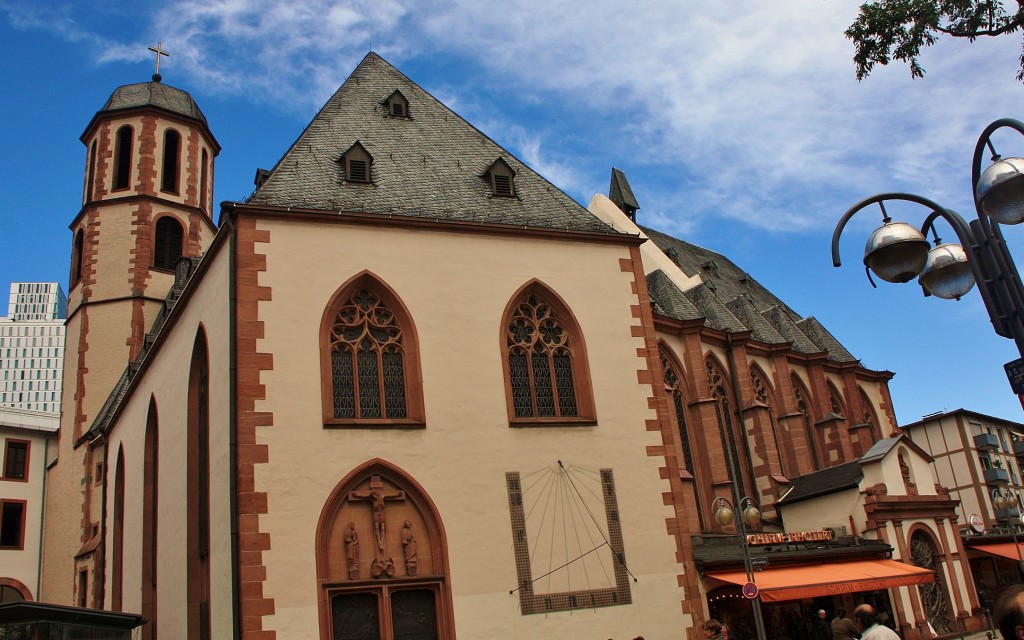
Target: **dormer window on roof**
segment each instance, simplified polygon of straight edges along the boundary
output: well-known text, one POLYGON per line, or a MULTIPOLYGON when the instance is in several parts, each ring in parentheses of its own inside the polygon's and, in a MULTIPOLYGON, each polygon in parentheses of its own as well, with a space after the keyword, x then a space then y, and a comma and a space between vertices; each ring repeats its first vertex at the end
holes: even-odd
POLYGON ((505 160, 499 157, 489 168, 484 176, 490 183, 493 197, 516 197, 514 181, 515 172, 505 160))
POLYGON ((342 155, 339 161, 343 168, 344 175, 343 178, 345 182, 364 183, 372 183, 372 171, 371 171, 373 159, 366 149, 357 141, 346 151, 342 155))
POLYGON ((409 102, 401 92, 396 89, 386 100, 386 104, 389 116, 403 118, 409 118, 409 102))

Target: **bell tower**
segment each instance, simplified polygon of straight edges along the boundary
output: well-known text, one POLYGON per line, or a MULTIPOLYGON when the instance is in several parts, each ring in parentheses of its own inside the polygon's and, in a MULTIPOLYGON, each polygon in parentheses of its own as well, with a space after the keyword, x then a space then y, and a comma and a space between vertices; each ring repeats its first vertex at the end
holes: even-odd
POLYGON ((201 257, 217 233, 211 216, 214 159, 221 150, 197 104, 187 92, 163 84, 159 71, 160 57, 168 55, 158 47, 149 49, 157 54, 157 71, 150 82, 119 86, 89 123, 80 139, 87 149, 81 208, 70 224, 72 239, 63 395, 57 462, 48 470, 41 599, 55 603, 93 607, 109 607, 109 595, 103 594, 102 499, 105 470, 102 436, 88 441, 86 434, 115 385, 144 346, 146 336, 173 285, 178 261, 201 257))

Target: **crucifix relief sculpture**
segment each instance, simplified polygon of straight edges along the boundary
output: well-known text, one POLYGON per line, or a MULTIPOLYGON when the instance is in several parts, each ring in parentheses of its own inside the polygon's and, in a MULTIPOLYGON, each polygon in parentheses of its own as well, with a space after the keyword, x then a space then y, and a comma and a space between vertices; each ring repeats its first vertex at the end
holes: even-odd
POLYGON ((384 493, 384 486, 380 475, 371 476, 369 491, 364 492, 356 491, 350 492, 348 498, 350 502, 365 501, 370 503, 372 529, 373 527, 375 558, 371 566, 371 576, 377 578, 382 576, 391 577, 395 576, 395 565, 387 549, 387 541, 386 537, 387 525, 385 506, 387 501, 405 501, 405 491, 388 494, 384 493))

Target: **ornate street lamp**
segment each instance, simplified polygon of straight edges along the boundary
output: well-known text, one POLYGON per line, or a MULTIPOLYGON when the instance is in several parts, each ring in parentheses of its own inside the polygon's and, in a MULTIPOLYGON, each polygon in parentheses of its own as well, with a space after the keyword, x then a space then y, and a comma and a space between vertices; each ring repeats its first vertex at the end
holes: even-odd
MULTIPOLYGON (((1020 504, 1016 494, 1007 488, 1001 489, 999 487, 992 489, 992 502, 996 511, 1003 511, 1007 521, 1018 556, 1018 566, 1022 576, 1024 576, 1024 558, 1017 540, 1016 529, 1016 523, 1009 511, 1020 504)), ((999 519, 997 514, 996 519, 999 519)))
POLYGON ((1002 235, 1000 225, 1024 222, 1024 158, 1000 158, 993 147, 991 136, 997 129, 1008 128, 1024 135, 1024 124, 1014 119, 1000 119, 987 126, 976 144, 973 162, 972 181, 977 219, 968 223, 957 213, 921 196, 904 193, 885 193, 862 200, 847 211, 836 225, 832 241, 833 266, 840 267, 839 238, 851 216, 872 205, 879 204, 884 222, 870 237, 865 250, 864 263, 869 272, 888 282, 904 283, 917 277, 926 295, 947 299, 960 299, 977 283, 996 333, 1016 342, 1021 359, 1018 363, 1024 364, 1024 287, 1002 235), (906 223, 892 221, 886 212, 885 202, 906 201, 921 205, 931 210, 920 230, 906 223), (935 228, 935 223, 940 217, 952 227, 960 244, 942 243, 935 228), (982 160, 986 148, 990 150, 993 163, 982 172, 982 160), (929 250, 927 235, 931 231, 935 246, 929 250))
MULTIPOLYGON (((737 535, 742 553, 747 582, 756 585, 753 567, 746 538, 747 532, 747 527, 755 527, 760 523, 762 516, 758 503, 754 498, 747 496, 737 499, 741 516, 736 518, 733 503, 726 498, 716 497, 711 506, 711 510, 715 519, 721 526, 726 527, 735 522, 737 535)), ((761 608, 760 594, 751 599, 756 636, 758 640, 766 640, 765 630, 761 608)), ((735 484, 733 488, 734 498, 738 495, 735 484)))

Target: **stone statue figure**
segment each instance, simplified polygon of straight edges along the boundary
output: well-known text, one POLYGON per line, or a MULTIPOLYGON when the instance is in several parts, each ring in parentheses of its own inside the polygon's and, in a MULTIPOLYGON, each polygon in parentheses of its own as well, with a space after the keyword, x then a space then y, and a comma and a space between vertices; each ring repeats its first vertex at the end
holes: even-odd
POLYGON ((410 523, 407 519, 404 524, 401 536, 401 542, 403 547, 404 557, 407 575, 412 576, 417 575, 417 543, 410 523))
POLYGON ((344 537, 345 550, 347 570, 350 579, 359 579, 359 543, 357 534, 355 528, 354 522, 349 522, 345 530, 344 537))

